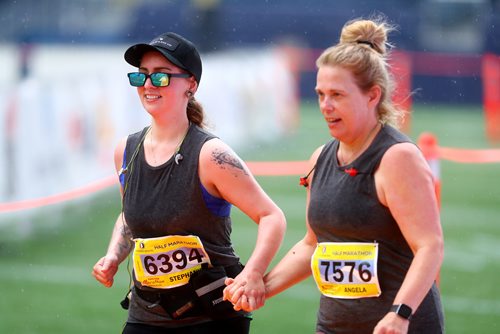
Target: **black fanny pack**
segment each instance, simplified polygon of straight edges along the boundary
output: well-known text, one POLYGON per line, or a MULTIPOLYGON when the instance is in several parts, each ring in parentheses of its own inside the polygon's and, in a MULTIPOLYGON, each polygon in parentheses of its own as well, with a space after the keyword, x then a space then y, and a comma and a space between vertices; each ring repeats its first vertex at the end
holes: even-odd
POLYGON ((160 305, 173 319, 178 320, 190 317, 206 315, 214 319, 228 318, 241 313, 234 310, 232 304, 228 301, 223 301, 223 291, 225 287, 225 280, 228 276, 233 278, 239 274, 244 267, 239 263, 235 265, 226 267, 221 266, 209 267, 205 265, 198 271, 191 275, 189 283, 183 286, 171 289, 159 290, 153 291, 145 290, 135 287, 136 294, 141 298, 151 303, 150 308, 160 305))
POLYGON ((223 291, 225 287, 225 279, 229 276, 224 267, 213 267, 200 270, 191 276, 189 284, 193 289, 204 312, 212 318, 217 319, 226 318, 237 313, 234 311, 232 303, 228 301, 223 301, 223 291))

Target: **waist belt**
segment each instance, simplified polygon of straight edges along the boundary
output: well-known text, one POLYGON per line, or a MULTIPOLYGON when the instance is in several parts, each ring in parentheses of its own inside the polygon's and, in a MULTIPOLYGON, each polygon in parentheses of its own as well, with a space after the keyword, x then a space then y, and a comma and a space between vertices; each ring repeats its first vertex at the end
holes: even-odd
POLYGON ((144 300, 155 304, 159 304, 160 300, 166 296, 170 295, 171 296, 191 296, 192 289, 189 285, 185 285, 180 287, 169 289, 144 290, 136 286, 135 287, 135 291, 138 296, 144 300))
POLYGON ((222 300, 223 283, 219 284, 214 289, 206 288, 218 280, 220 283, 225 276, 233 278, 239 274, 243 268, 242 264, 238 263, 234 265, 223 267, 204 268, 192 275, 189 284, 170 289, 156 289, 144 290, 136 286, 134 288, 137 295, 142 299, 152 304, 147 307, 152 308, 160 305, 172 318, 176 320, 188 317, 193 317, 207 315, 213 318, 223 318, 237 315, 242 312, 235 312, 230 302, 222 300), (207 303, 206 298, 211 298, 211 301, 207 303), (215 299, 218 302, 214 303, 215 299))

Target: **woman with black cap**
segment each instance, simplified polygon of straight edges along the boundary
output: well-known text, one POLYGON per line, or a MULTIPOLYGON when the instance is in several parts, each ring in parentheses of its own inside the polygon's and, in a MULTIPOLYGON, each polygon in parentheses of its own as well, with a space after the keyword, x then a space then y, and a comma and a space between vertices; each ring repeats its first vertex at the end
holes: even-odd
POLYGON ((123 333, 249 333, 250 313, 234 310, 230 302, 222 300, 225 277, 231 277, 245 287, 245 302, 257 308, 263 304, 265 291, 262 277, 282 241, 286 225, 283 213, 260 187, 243 161, 223 142, 205 129, 203 109, 194 96, 200 82, 202 71, 201 59, 195 46, 182 36, 169 32, 159 36, 147 44, 132 45, 125 53, 125 60, 139 70, 128 74, 130 84, 136 88, 144 109, 151 115, 151 125, 123 139, 116 148, 114 158, 121 185, 122 211, 117 218, 107 252, 93 267, 93 276, 104 285, 110 288, 119 265, 132 252, 134 285, 122 305, 130 311, 123 333), (256 246, 244 268, 233 250, 230 238, 231 229, 230 206, 235 205, 259 225, 256 246))

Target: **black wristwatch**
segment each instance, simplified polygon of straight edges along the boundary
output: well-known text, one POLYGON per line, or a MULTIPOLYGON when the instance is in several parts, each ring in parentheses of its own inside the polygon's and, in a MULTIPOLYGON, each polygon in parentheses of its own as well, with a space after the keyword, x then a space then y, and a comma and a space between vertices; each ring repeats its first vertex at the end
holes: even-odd
POLYGON ((405 319, 410 320, 411 320, 413 310, 412 312, 412 308, 405 304, 399 304, 397 305, 392 305, 390 311, 395 313, 405 319))

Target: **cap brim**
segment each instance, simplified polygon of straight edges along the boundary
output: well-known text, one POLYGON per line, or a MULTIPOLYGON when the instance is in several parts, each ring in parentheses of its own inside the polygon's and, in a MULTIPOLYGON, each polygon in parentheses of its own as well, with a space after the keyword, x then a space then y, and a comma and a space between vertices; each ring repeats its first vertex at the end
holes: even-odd
POLYGON ((131 65, 135 67, 140 67, 141 61, 144 54, 151 51, 155 51, 159 52, 171 62, 182 69, 186 70, 186 68, 174 57, 166 50, 162 48, 153 46, 148 44, 137 44, 132 46, 127 49, 124 55, 125 60, 131 65))

